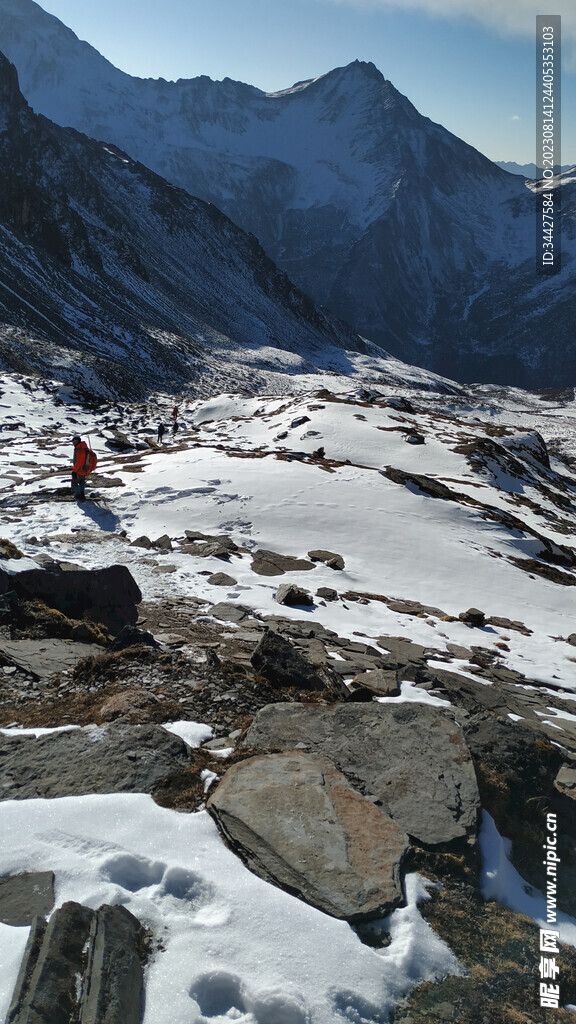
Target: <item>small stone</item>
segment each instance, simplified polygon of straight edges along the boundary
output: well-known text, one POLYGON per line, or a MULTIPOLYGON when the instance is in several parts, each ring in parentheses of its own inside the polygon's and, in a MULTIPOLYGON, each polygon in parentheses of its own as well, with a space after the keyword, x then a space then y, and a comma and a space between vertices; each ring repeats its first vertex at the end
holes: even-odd
POLYGON ((337 591, 331 588, 321 587, 316 592, 316 596, 325 600, 330 601, 334 601, 338 600, 338 595, 337 591))

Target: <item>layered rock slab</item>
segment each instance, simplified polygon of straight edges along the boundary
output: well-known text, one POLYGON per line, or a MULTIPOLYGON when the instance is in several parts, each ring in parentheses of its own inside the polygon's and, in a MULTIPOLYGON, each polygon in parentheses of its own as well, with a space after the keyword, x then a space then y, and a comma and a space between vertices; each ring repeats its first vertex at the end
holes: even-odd
POLYGON ((407 835, 389 816, 354 789, 329 759, 319 754, 292 751, 277 754, 256 756, 231 767, 206 805, 228 840, 255 873, 293 893, 320 910, 337 918, 356 921, 386 914, 402 903, 401 866, 409 846, 407 835))
POLYGON ((5 1024, 140 1024, 143 1008, 143 963, 147 936, 141 924, 125 907, 104 905, 97 911, 74 902, 67 902, 55 912, 47 924, 40 916, 34 919, 5 1024))
POLYGON ((461 729, 443 709, 416 703, 391 705, 370 703, 326 706, 279 704, 268 705, 257 714, 241 744, 246 747, 265 753, 299 749, 324 755, 366 795, 378 801, 380 805, 410 837, 428 845, 441 845, 455 840, 474 842, 480 806, 478 788, 473 764, 461 729))

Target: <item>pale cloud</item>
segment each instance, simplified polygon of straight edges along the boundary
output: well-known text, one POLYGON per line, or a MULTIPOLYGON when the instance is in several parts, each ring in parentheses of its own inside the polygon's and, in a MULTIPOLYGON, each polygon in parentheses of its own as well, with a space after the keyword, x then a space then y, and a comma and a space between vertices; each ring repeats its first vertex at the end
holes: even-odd
POLYGON ((512 121, 520 121, 520 116, 518 115, 512 115, 510 119, 512 121))
MULTIPOLYGON (((432 16, 450 19, 465 16, 500 34, 535 38, 535 16, 546 14, 542 0, 514 0, 510 3, 502 3, 502 0, 325 0, 325 2, 367 10, 394 9, 422 11, 432 16)), ((563 55, 566 70, 576 71, 576 3, 572 0, 554 0, 552 13, 561 15, 562 21, 562 33, 563 55)))

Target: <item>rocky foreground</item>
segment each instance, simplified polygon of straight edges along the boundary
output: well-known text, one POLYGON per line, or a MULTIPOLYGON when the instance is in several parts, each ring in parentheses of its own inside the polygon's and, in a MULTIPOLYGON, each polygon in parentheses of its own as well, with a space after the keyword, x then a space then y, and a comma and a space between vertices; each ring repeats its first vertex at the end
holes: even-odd
MULTIPOLYGON (((242 544, 234 531, 127 536, 125 530, 30 537, 25 555, 7 538, 0 546, 6 569, 0 572, 0 799, 15 801, 91 794, 150 793, 159 805, 186 815, 207 808, 227 845, 261 878, 334 918, 348 922, 374 949, 387 947, 389 914, 406 902, 406 875, 417 871, 431 886, 420 912, 457 957, 459 967, 440 981, 418 986, 391 1014, 372 1005, 338 1019, 401 1024, 435 1021, 506 1024, 573 1020, 565 1006, 576 1002, 576 950, 561 944, 555 959, 561 982, 560 1009, 539 1007, 541 971, 540 929, 534 921, 485 896, 479 838, 489 819, 510 844, 509 857, 529 889, 544 891, 547 814, 559 822, 557 908, 576 917, 576 727, 565 679, 555 683, 506 664, 506 654, 522 639, 533 641, 533 624, 474 607, 451 610, 392 595, 350 588, 347 551, 319 547, 295 553, 242 544), (129 567, 110 558, 105 568, 89 569, 56 556, 59 543, 131 552, 160 578, 175 572, 178 557, 200 567, 215 598, 171 595, 145 599, 129 567), (400 631, 338 633, 312 612, 333 606, 396 614, 400 631), (273 614, 231 598, 241 569, 274 587, 273 614), (206 723, 212 738, 195 747, 162 726, 170 722, 206 723), (423 623, 437 625, 429 645, 410 638, 423 623), (15 728, 68 728, 36 737, 15 728), (456 627, 461 642, 446 639, 456 627)), ((142 1016, 147 961, 158 939, 124 907, 67 903, 54 912, 56 879, 48 863, 44 873, 0 877, 0 922, 32 928, 6 1024, 138 1023, 142 1016)), ((389 466, 382 473, 391 484, 482 514, 483 521, 523 538, 515 569, 530 579, 546 579, 571 594, 576 559, 569 545, 573 484, 552 468, 545 442, 537 435, 524 448, 501 435, 470 443, 467 454, 481 474, 506 471, 525 483, 529 466, 546 510, 542 527, 533 524, 538 504, 514 483, 514 510, 476 499, 474 486, 389 466)), ((65 487, 11 497, 4 507, 7 524, 36 514, 40 501, 67 504, 65 487)), ((314 473, 336 474, 345 463, 319 447, 289 456, 314 473)), ((412 446, 430 441, 409 402, 391 409, 415 421, 400 428, 412 446)), ((567 653, 564 665, 576 664, 576 633, 552 638, 567 653)), ((262 1014, 256 1024, 306 1024, 306 1014, 285 1019, 262 1014)), ((363 399, 347 403, 361 421, 371 402, 363 399)), ((117 465, 138 467, 143 456, 121 453, 117 465)), ((206 1020, 219 1019, 197 995, 206 1020)), ((312 447, 324 438, 310 430, 312 447)))
MULTIPOLYGON (((541 887, 545 810, 562 821, 560 904, 574 915, 575 781, 576 729, 565 729, 562 748, 550 741, 553 728, 540 717, 552 700, 534 682, 497 666, 491 651, 471 642, 482 611, 465 609, 461 618, 470 624, 471 647, 452 650, 452 659, 468 661, 468 675, 454 670, 447 655, 398 637, 380 637, 375 644, 349 640, 304 619, 257 616, 237 605, 216 604, 209 609, 220 625, 206 623, 206 605, 180 601, 140 606, 136 585, 123 567, 110 568, 115 587, 90 609, 91 619, 75 620, 61 610, 82 571, 37 571, 0 577, 4 592, 0 647, 3 664, 0 712, 2 726, 83 726, 39 737, 7 735, 0 737, 0 759, 4 800, 92 793, 150 792, 161 805, 190 813, 204 805, 206 772, 213 773, 207 804, 226 840, 253 871, 329 914, 352 922, 369 943, 387 942, 379 920, 402 903, 404 872, 417 869, 439 886, 422 912, 466 967, 466 975, 417 989, 394 1021, 443 1020, 537 1021, 547 1019, 535 1010, 537 925, 482 897, 478 887, 478 834, 481 806, 492 816, 501 834, 512 840, 512 861, 527 881, 541 887), (195 751, 158 724, 178 718, 212 724, 215 738, 195 751), (434 703, 394 703, 400 684, 409 683, 434 703), (51 607, 29 592, 50 577, 51 607), (115 636, 100 621, 134 620, 139 610, 140 626, 128 622, 115 636), (508 718, 520 714, 522 726, 508 718), (55 581, 66 588, 62 599, 55 581)), ((32 953, 8 1021, 73 1019, 59 1015, 28 1017, 29 1009, 48 997, 32 953)), ((576 999, 576 953, 564 946, 559 957, 565 1002, 576 999)), ((50 899, 29 911, 28 877, 20 878, 18 924, 50 912, 50 899)), ((50 963, 64 939, 36 923, 32 940, 50 963)), ((62 909, 65 934, 77 934, 78 914, 88 936, 91 910, 62 909)), ((0 889, 1 919, 14 922, 14 879, 0 889)), ((139 1011, 125 1009, 105 1018, 103 1010, 89 1020, 137 1020, 139 1011)), ((132 949, 147 949, 136 923, 131 923, 132 949)), ((48 998, 70 1008, 59 982, 48 998)), ((111 909, 98 912, 110 916, 111 943, 119 942, 111 909)), ((77 971, 80 953, 67 964, 71 980, 77 971)), ((121 968, 110 966, 113 988, 121 968)), ((134 984, 139 993, 142 971, 137 969, 134 984)), ((554 1019, 571 1019, 561 1009, 554 1019)), ((104 958, 116 963, 107 946, 104 958)), ((103 576, 87 574, 98 585, 103 576)))

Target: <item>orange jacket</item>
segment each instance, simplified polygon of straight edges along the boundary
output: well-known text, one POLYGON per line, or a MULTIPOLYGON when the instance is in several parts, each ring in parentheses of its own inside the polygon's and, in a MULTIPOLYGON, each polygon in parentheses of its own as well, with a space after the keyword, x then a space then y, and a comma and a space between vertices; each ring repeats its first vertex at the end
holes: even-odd
POLYGON ((87 444, 82 440, 75 448, 75 458, 72 472, 82 476, 88 475, 90 471, 89 465, 88 454, 89 450, 87 444))

